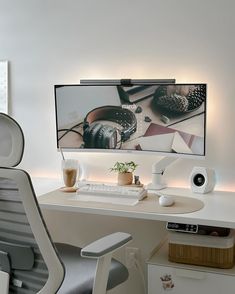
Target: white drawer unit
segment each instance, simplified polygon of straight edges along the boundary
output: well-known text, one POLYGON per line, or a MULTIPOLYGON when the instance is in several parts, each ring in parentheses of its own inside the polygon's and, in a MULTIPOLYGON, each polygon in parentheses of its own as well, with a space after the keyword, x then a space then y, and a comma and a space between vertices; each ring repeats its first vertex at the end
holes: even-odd
POLYGON ((167 293, 176 294, 235 294, 235 268, 227 270, 205 267, 181 264, 169 262, 167 256, 168 244, 164 244, 157 253, 152 256, 148 261, 148 294, 163 294, 167 293))

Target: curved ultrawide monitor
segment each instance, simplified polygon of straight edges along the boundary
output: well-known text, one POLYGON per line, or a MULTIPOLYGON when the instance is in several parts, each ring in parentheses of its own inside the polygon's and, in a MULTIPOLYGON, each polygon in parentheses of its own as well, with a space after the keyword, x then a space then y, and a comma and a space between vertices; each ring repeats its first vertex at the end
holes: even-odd
POLYGON ((84 85, 55 85, 55 92, 57 147, 70 151, 112 151, 158 152, 166 154, 179 154, 199 156, 205 156, 205 145, 206 103, 207 93, 206 84, 161 84, 125 86, 119 85, 84 85))

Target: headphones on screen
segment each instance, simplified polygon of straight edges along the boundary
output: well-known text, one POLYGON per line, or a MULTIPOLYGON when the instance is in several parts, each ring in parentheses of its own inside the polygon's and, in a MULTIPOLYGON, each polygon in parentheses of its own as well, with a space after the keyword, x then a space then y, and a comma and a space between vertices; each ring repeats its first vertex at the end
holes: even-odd
POLYGON ((86 116, 83 123, 83 134, 84 148, 116 149, 118 142, 118 132, 120 135, 120 141, 123 142, 127 141, 130 137, 136 130, 137 126, 137 121, 135 115, 132 111, 123 108, 119 106, 105 106, 92 109, 86 116), (122 126, 122 129, 120 130, 112 126, 108 125, 98 122, 99 120, 103 120, 110 121, 114 122, 122 126))

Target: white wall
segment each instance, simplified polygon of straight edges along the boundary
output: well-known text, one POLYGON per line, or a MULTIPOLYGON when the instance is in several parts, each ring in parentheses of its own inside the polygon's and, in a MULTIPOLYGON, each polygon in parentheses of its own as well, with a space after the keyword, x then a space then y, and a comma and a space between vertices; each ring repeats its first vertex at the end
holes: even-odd
MULTIPOLYGON (((22 166, 29 169, 34 176, 58 176, 60 161, 60 157, 56 151, 53 85, 57 83, 78 83, 81 78, 120 78, 124 77, 141 78, 176 78, 178 82, 208 82, 208 112, 207 160, 200 162, 189 160, 181 160, 169 169, 166 175, 171 185, 188 185, 188 175, 194 165, 203 165, 215 168, 218 176, 217 189, 235 190, 234 150, 235 144, 233 128, 234 124, 234 53, 235 42, 233 37, 235 21, 233 13, 235 6, 234 1, 224 0, 189 1, 185 0, 113 1, 107 0, 93 1, 61 0, 39 1, 33 0, 9 1, 0 0, 0 58, 10 60, 10 112, 22 125, 26 138, 26 150, 22 166)), ((88 163, 90 178, 100 174, 112 180, 114 176, 109 174, 108 167, 121 156, 114 158, 102 154, 96 161, 96 168, 90 168, 94 161, 86 159, 87 155, 80 157, 88 163), (104 165, 105 157, 109 157, 108 164, 104 165)), ((141 165, 139 171, 145 181, 149 180, 153 156, 136 158, 141 165)))
MULTIPOLYGON (((24 130, 26 142, 25 154, 21 167, 28 169, 33 176, 41 176, 60 177, 60 156, 56 151, 53 85, 63 83, 78 83, 81 78, 176 78, 177 82, 204 82, 208 84, 207 156, 205 161, 197 161, 182 159, 173 164, 165 174, 169 185, 188 186, 188 176, 193 166, 200 165, 215 168, 217 175, 217 189, 230 190, 235 191, 235 139, 235 118, 234 111, 235 107, 234 90, 235 64, 234 58, 235 46, 234 34, 235 20, 234 14, 235 4, 234 0, 209 0, 199 1, 177 0, 118 1, 102 0, 97 1, 61 0, 11 0, 0 0, 0 59, 10 60, 10 112, 19 122, 24 130)), ((76 155, 86 165, 88 176, 92 179, 103 179, 114 180, 114 175, 109 173, 108 168, 116 161, 130 156, 116 156, 91 154, 76 155)), ((130 157, 140 163, 139 173, 143 182, 149 182, 151 171, 151 165, 155 158, 151 156, 130 157)), ((151 223, 147 224, 137 220, 131 231, 135 232, 136 225, 142 227, 139 231, 140 237, 147 228, 151 232, 157 227, 161 230, 161 224, 151 223)), ((47 219, 53 234, 63 239, 63 233, 57 234, 52 214, 46 213, 47 219)), ((152 239, 145 249, 154 244, 152 239)), ((115 228, 116 219, 112 222, 115 228)))

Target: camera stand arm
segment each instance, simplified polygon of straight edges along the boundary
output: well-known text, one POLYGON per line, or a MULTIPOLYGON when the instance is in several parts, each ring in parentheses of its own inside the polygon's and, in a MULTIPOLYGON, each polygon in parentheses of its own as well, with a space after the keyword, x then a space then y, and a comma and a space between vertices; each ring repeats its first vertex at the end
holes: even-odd
POLYGON ((165 157, 158 161, 158 162, 153 164, 152 167, 152 181, 147 187, 148 189, 153 190, 160 190, 165 188, 168 186, 164 183, 163 182, 163 175, 167 167, 179 158, 173 157, 165 157))

